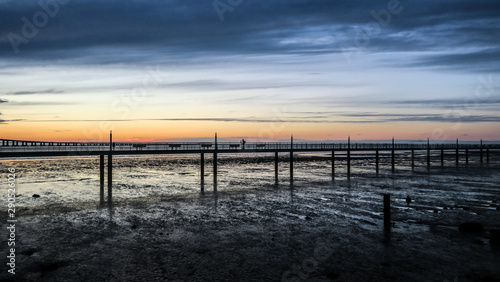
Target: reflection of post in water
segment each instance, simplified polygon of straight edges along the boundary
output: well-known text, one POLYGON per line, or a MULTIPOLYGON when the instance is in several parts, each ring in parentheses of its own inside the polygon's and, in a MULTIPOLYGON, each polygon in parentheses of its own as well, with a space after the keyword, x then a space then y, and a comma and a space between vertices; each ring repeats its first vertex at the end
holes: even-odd
POLYGON ((113 203, 110 197, 107 204, 108 204, 109 219, 111 223, 113 221, 114 209, 113 203))
POLYGON ((294 192, 293 185, 290 190, 290 203, 294 203, 294 192))
POLYGON ((218 209, 218 197, 217 193, 214 197, 214 213, 217 213, 218 209))

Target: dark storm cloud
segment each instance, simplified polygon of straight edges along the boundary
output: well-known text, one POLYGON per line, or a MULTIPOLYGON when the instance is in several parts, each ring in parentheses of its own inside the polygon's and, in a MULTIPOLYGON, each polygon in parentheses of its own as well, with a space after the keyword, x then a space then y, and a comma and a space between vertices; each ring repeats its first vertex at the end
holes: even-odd
POLYGON ((0 98, 0 103, 7 103, 8 101, 9 100, 3 99, 0 98))
MULTIPOLYGON (((455 0, 437 1, 400 1, 401 13, 392 14, 390 20, 380 11, 387 10, 388 1, 359 1, 297 0, 253 1, 245 0, 232 11, 224 12, 224 21, 220 21, 212 1, 173 1, 72 1, 59 7, 58 13, 48 19, 47 25, 39 28, 38 33, 25 44, 20 44, 18 58, 36 60, 71 59, 80 58, 80 63, 119 63, 141 61, 159 56, 163 57, 188 58, 193 54, 259 54, 278 53, 318 54, 343 52, 342 44, 352 46, 356 51, 367 52, 412 51, 446 51, 448 55, 423 57, 412 64, 431 66, 470 66, 475 70, 483 71, 490 68, 491 63, 481 58, 491 56, 498 61, 498 52, 500 24, 500 2, 455 0), (369 42, 362 46, 356 46, 356 40, 370 21, 382 23, 379 34, 368 36, 369 42), (143 52, 136 57, 120 52, 99 56, 100 49, 109 47, 127 48, 143 52), (461 52, 456 48, 476 48, 474 52, 461 52), (328 36, 333 40, 321 40, 328 36), (372 11, 381 16, 374 17, 372 11)), ((23 16, 32 22, 34 14, 43 10, 36 2, 1 1, 0 6, 0 56, 11 58, 15 54, 7 36, 11 32, 22 36, 23 16)))

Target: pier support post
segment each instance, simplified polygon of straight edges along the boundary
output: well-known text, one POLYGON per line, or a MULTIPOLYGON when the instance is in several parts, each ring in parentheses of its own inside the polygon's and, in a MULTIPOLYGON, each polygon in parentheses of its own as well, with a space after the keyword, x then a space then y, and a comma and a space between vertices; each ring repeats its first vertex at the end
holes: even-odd
POLYGON ((459 166, 459 142, 457 138, 456 143, 456 168, 460 167, 459 166))
POLYGON ((483 147, 482 140, 481 138, 480 145, 480 163, 483 164, 483 147))
POLYGON ((396 172, 395 171, 395 149, 394 138, 392 138, 392 146, 391 159, 391 163, 392 173, 396 172))
POLYGON ((108 203, 111 203, 112 201, 112 131, 110 131, 110 141, 109 145, 110 147, 108 157, 108 203))
POLYGON ((348 138, 347 158, 347 176, 348 180, 350 180, 351 172, 350 161, 351 163, 350 156, 350 135, 348 138))
POLYGON ((427 144, 427 167, 429 171, 430 169, 430 142, 428 137, 427 144))
POLYGON ((441 149, 441 167, 444 167, 444 149, 441 149))
POLYGON ((108 155, 108 165, 107 163, 108 169, 108 202, 111 202, 112 198, 112 156, 111 151, 108 155))
POLYGON ((293 185, 293 180, 294 182, 293 176, 294 164, 293 147, 293 134, 291 137, 291 141, 290 158, 290 185, 293 185))
POLYGON ((204 178, 205 170, 205 162, 204 153, 201 153, 200 156, 200 173, 201 189, 202 193, 204 190, 204 186, 205 182, 204 178))
POLYGON ((213 156, 213 181, 214 193, 218 192, 217 191, 217 154, 218 148, 217 137, 217 133, 215 133, 215 148, 213 156))
POLYGON ((391 227, 391 220, 390 201, 390 194, 384 194, 384 207, 383 211, 384 215, 384 228, 386 229, 390 229, 391 227))
POLYGON ((104 155, 100 155, 100 202, 103 203, 104 201, 104 187, 105 183, 104 178, 105 175, 104 170, 104 155))
POLYGON ((413 148, 411 151, 411 164, 412 170, 414 170, 415 164, 414 159, 415 161, 415 151, 413 148))
POLYGON ((466 163, 467 166, 469 162, 469 151, 467 148, 465 151, 466 163))
POLYGON ((489 163, 489 148, 487 148, 486 151, 486 161, 488 165, 489 163))
POLYGON ((332 168, 331 166, 332 172, 332 181, 335 181, 335 151, 332 151, 331 154, 332 154, 331 157, 331 162, 332 168))
POLYGON ((379 173, 379 152, 380 151, 376 150, 376 158, 375 162, 376 166, 376 174, 378 177, 379 173))
POLYGON ((275 185, 278 185, 279 183, 279 175, 278 177, 279 169, 279 153, 277 152, 275 152, 275 185))

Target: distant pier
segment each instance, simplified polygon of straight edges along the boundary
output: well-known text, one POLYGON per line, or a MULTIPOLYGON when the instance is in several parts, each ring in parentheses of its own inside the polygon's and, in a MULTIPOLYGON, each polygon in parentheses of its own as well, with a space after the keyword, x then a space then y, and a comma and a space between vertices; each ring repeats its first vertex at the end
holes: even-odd
POLYGON ((429 140, 424 144, 398 143, 393 139, 391 143, 358 143, 352 144, 350 138, 344 143, 295 143, 292 137, 289 143, 263 142, 248 143, 224 142, 217 142, 217 134, 213 142, 193 142, 181 143, 177 142, 155 143, 145 143, 113 142, 111 133, 109 142, 57 142, 18 140, 0 139, 0 158, 67 156, 73 157, 82 156, 98 156, 100 161, 100 181, 101 201, 104 201, 104 180, 105 170, 104 158, 108 156, 108 199, 112 193, 112 156, 135 155, 163 155, 200 154, 200 176, 201 190, 204 191, 205 185, 205 154, 213 154, 213 184, 214 192, 217 192, 217 160, 218 154, 252 153, 274 153, 275 184, 278 185, 279 153, 289 153, 290 184, 293 185, 294 174, 294 153, 303 152, 325 152, 331 154, 331 170, 332 180, 335 180, 335 160, 338 153, 345 152, 347 167, 347 179, 351 178, 351 152, 358 152, 374 153, 375 163, 375 170, 378 176, 380 152, 390 152, 392 172, 395 172, 396 152, 411 152, 411 168, 415 168, 415 151, 425 151, 427 169, 431 169, 431 153, 440 153, 440 166, 444 166, 445 153, 452 152, 455 156, 455 165, 459 168, 460 156, 465 159, 465 163, 469 164, 469 156, 471 152, 476 152, 479 156, 480 163, 490 163, 490 153, 494 151, 500 151, 500 144, 483 144, 482 140, 474 144, 462 144, 458 140, 454 143, 442 144, 431 144, 429 140))

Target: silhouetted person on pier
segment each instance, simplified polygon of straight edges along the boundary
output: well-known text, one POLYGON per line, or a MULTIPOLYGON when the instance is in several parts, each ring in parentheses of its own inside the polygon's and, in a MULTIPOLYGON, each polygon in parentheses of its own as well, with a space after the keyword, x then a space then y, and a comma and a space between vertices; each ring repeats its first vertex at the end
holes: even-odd
POLYGON ((246 142, 243 138, 241 141, 243 151, 245 148, 245 146, 246 142))

